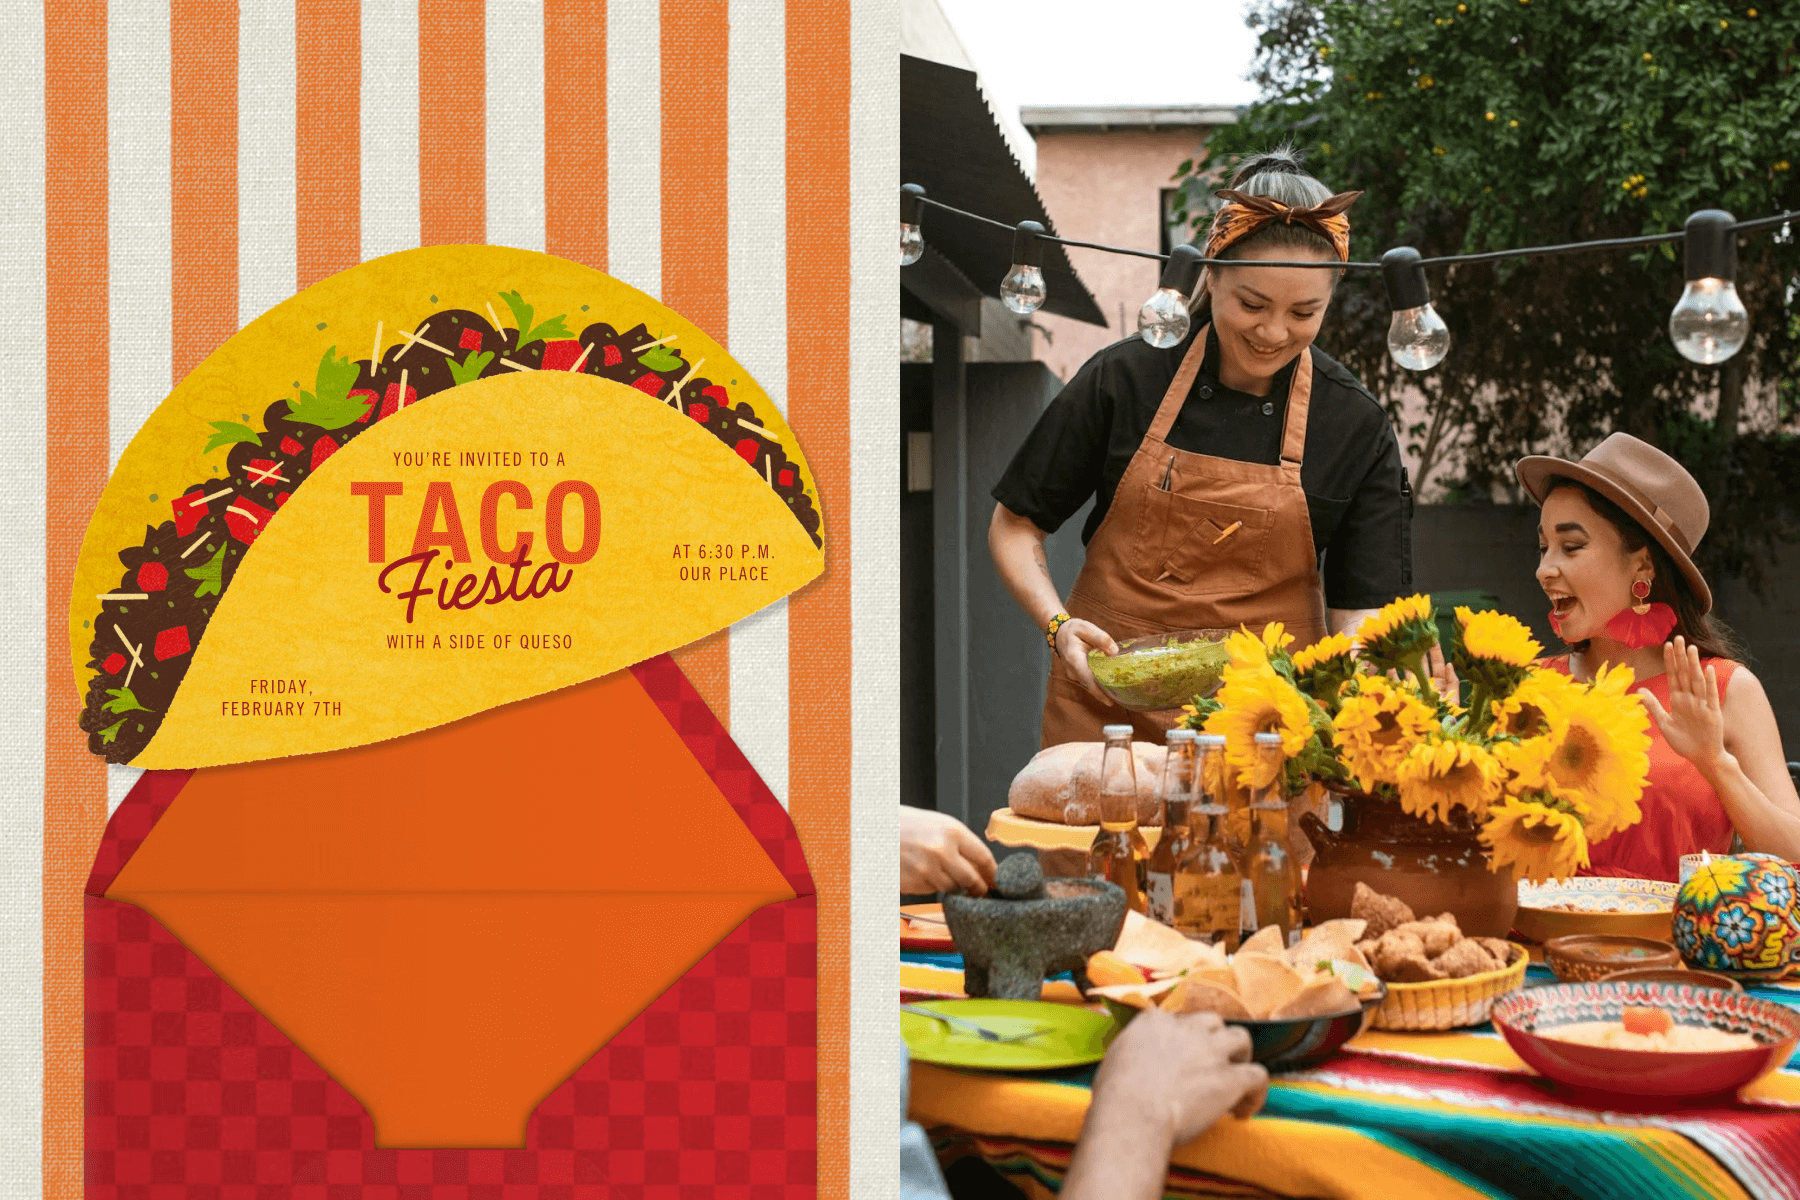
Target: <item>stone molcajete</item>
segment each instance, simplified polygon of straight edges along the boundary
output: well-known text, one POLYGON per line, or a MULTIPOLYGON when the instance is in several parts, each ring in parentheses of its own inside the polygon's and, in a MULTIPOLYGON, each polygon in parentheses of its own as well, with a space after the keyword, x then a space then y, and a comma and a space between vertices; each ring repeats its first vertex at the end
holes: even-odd
POLYGON ((1084 968, 1089 955, 1115 945, 1126 917, 1126 896, 1120 888, 1103 880, 1079 878, 1044 878, 1035 851, 1012 854, 999 865, 993 894, 980 898, 948 893, 943 900, 948 927, 964 960, 965 992, 972 997, 1036 1000, 1045 978, 1068 969, 1084 991, 1088 985, 1084 968))

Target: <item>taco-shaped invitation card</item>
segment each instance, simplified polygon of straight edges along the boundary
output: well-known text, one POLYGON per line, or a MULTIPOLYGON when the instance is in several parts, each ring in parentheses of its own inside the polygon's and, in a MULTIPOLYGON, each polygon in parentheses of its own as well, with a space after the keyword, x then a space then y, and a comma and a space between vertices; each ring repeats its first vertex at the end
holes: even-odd
POLYGON ((813 885, 788 817, 666 653, 727 626, 816 579, 827 534, 805 455, 773 404, 723 348, 678 314, 603 274, 541 254, 471 245, 392 254, 319 282, 234 335, 170 394, 121 457, 84 540, 68 618, 90 750, 149 770, 110 822, 87 888, 87 1147, 90 1184, 643 1183, 654 1151, 681 1150, 682 1182, 788 1184, 785 1150, 814 1144, 815 936, 813 885), (433 1179, 400 1180, 404 1154, 430 1148, 433 1179))

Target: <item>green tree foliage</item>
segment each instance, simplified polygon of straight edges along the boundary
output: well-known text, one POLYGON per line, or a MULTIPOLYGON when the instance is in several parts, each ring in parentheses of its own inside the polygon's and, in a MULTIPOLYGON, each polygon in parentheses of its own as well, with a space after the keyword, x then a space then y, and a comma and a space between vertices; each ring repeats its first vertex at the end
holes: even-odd
MULTIPOLYGON (((1661 0, 1259 0, 1249 20, 1262 42, 1254 73, 1264 95, 1235 125, 1217 130, 1183 182, 1186 196, 1205 197, 1236 158, 1290 139, 1311 152, 1309 166, 1334 189, 1366 191, 1353 211, 1353 259, 1376 260, 1387 247, 1409 243, 1428 256, 1673 231, 1697 208, 1724 207, 1743 220, 1800 208, 1800 5, 1661 0)), ((1379 272, 1349 272, 1321 341, 1378 393, 1392 398, 1409 381, 1426 394, 1428 419, 1401 431, 1435 471, 1453 447, 1462 475, 1452 493, 1483 498, 1511 485, 1511 463, 1524 452, 1581 452, 1611 430, 1625 430, 1662 446, 1694 468, 1713 500, 1713 526, 1700 554, 1707 571, 1739 574, 1760 591, 1766 555, 1795 532, 1800 450, 1794 433, 1800 385, 1800 228, 1740 236, 1738 290, 1752 317, 1752 342, 1723 368, 1693 366, 1677 355, 1667 335, 1667 317, 1683 286, 1680 245, 1429 268, 1434 303, 1454 334, 1451 353, 1435 371, 1412 376, 1386 354, 1387 307, 1379 272), (1777 429, 1745 419, 1769 406, 1778 397, 1777 429)))

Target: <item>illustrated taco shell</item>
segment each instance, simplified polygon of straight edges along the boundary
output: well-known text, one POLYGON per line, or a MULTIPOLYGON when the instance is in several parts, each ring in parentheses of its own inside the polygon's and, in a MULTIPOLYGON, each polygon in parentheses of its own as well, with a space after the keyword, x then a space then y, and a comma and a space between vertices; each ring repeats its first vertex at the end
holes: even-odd
POLYGON ((99 502, 79 556, 69 614, 72 666, 85 700, 80 720, 95 754, 142 767, 197 767, 333 750, 394 738, 607 674, 716 631, 805 585, 823 570, 823 523, 808 463, 772 401, 718 343, 662 304, 602 273, 543 254, 494 247, 445 246, 393 254, 336 275, 281 304, 235 335, 173 389, 128 447, 99 502))

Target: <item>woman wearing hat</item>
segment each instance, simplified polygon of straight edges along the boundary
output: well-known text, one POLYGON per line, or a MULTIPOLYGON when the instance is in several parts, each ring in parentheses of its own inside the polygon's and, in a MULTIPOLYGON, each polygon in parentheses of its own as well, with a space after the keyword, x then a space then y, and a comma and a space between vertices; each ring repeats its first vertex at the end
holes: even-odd
POLYGON ((1640 802, 1642 821, 1590 847, 1590 873, 1675 881, 1685 853, 1728 853, 1734 830, 1748 849, 1800 861, 1800 798, 1787 771, 1775 716, 1761 683, 1734 658, 1733 645, 1709 616, 1712 592, 1690 556, 1707 528, 1710 508, 1700 486, 1673 458, 1634 437, 1615 432, 1577 463, 1546 456, 1527 457, 1516 465, 1521 484, 1541 505, 1539 582, 1552 603, 1551 623, 1571 651, 1548 664, 1587 682, 1606 663, 1631 666, 1652 719, 1648 782, 1640 802))
MULTIPOLYGON (((1143 736, 1160 742, 1163 724, 1115 706, 1095 685, 1086 657, 1092 649, 1115 653, 1117 640, 1182 629, 1282 623, 1303 647, 1333 628, 1353 628, 1365 613, 1410 590, 1410 496, 1395 437, 1385 411, 1356 378, 1313 345, 1340 271, 1326 269, 1223 267, 1202 281, 1193 334, 1174 349, 1155 349, 1136 336, 1116 343, 1089 360, 1050 404, 997 485, 988 543, 1001 578, 1048 639, 1054 656, 1040 735, 1043 745, 1095 739, 1102 725, 1130 718, 1143 736), (1092 497, 1095 505, 1084 526, 1085 562, 1065 605, 1048 571, 1043 541, 1092 497)), ((1348 206, 1359 193, 1332 195, 1285 149, 1244 161, 1210 230, 1207 257, 1342 262, 1349 256, 1348 206)))

